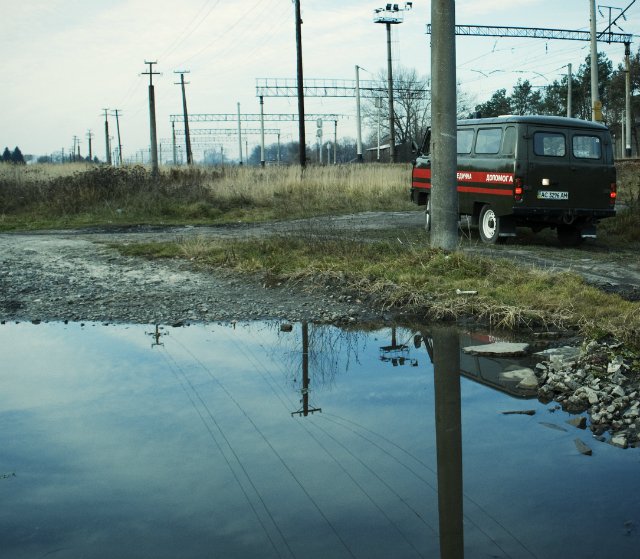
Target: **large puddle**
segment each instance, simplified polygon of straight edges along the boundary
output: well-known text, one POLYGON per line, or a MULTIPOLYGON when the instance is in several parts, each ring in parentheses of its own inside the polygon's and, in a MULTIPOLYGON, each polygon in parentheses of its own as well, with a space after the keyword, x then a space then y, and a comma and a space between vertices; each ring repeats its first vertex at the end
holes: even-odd
POLYGON ((348 333, 333 327, 297 324, 287 333, 274 323, 193 326, 180 328, 26 323, 0 325, 0 556, 13 559, 46 557, 63 558, 415 558, 461 557, 516 558, 637 558, 640 553, 640 452, 613 447, 566 423, 570 415, 540 402, 499 373, 517 368, 518 363, 463 355, 459 348, 487 340, 447 329, 416 332, 400 329, 348 333), (593 450, 592 457, 578 453, 574 439, 584 440, 593 450), (535 415, 503 414, 515 410, 535 410, 535 415))

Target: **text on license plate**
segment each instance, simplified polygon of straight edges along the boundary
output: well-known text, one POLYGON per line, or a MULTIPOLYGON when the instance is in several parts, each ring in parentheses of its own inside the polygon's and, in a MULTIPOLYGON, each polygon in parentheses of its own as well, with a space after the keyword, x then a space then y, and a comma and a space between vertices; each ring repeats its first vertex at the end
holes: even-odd
POLYGON ((568 197, 568 192, 564 191, 538 191, 537 196, 538 199, 555 200, 568 200, 569 196, 568 197))

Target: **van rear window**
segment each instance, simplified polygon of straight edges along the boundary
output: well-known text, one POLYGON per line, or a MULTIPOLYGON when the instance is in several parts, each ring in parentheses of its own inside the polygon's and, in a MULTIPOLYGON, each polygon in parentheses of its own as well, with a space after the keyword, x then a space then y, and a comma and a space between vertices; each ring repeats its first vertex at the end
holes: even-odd
POLYGON ((572 139, 572 148, 574 157, 588 159, 601 159, 601 142, 599 137, 586 135, 574 135, 572 139))
POLYGON ((534 152, 536 155, 553 157, 564 157, 566 154, 565 134, 548 132, 534 132, 534 152))

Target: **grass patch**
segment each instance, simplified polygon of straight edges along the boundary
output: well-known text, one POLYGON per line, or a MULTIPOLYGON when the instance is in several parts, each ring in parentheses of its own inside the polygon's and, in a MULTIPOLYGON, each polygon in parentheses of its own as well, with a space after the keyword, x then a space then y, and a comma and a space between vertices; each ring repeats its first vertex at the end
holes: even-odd
POLYGON ((262 221, 374 210, 398 210, 415 208, 408 200, 410 169, 409 165, 352 165, 309 167, 302 172, 299 167, 209 167, 165 168, 156 176, 143 166, 115 167, 77 164, 73 165, 0 165, 0 229, 32 229, 50 227, 78 227, 87 225, 176 224, 224 223, 234 221, 262 221))
POLYGON ((459 252, 449 254, 409 242, 385 241, 374 243, 327 239, 269 237, 257 240, 227 241, 186 240, 175 243, 157 243, 119 247, 124 253, 155 257, 175 257, 188 258, 207 268, 229 268, 237 271, 262 274, 267 282, 288 282, 320 286, 335 285, 386 309, 399 309, 437 319, 456 319, 471 317, 498 328, 574 328, 589 336, 611 335, 640 348, 640 304, 626 301, 615 295, 607 294, 589 286, 577 275, 526 269, 509 260, 472 256, 459 252), (477 291, 477 295, 459 295, 457 291, 477 291))

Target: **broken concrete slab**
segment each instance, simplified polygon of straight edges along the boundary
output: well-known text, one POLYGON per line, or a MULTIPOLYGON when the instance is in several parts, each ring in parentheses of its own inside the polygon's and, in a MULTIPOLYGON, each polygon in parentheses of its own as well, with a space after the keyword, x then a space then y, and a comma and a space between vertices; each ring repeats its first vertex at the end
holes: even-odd
POLYGON ((526 343, 502 342, 493 342, 495 343, 474 346, 470 346, 463 348, 463 352, 471 355, 484 356, 507 357, 520 357, 528 355, 529 351, 530 345, 526 343))

